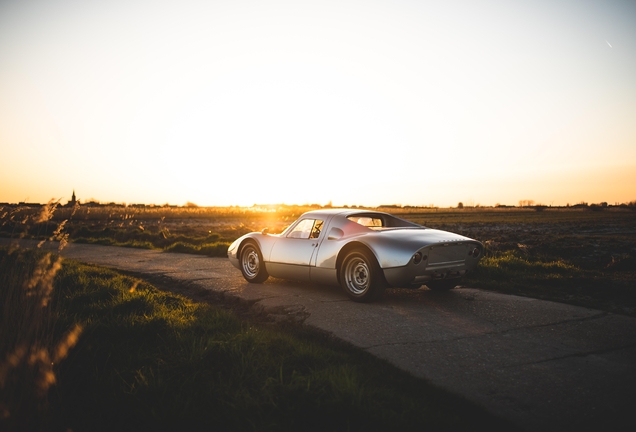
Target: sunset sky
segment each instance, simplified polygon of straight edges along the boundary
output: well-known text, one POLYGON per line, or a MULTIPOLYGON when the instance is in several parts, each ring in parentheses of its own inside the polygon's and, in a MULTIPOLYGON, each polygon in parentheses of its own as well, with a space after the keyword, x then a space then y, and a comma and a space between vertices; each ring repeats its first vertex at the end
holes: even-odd
POLYGON ((37 0, 0 2, 0 202, 68 200, 74 188, 80 200, 154 204, 251 205, 255 203, 386 204, 454 206, 459 202, 476 205, 515 204, 524 199, 548 205, 636 201, 636 1, 593 0, 461 1, 388 0, 254 1, 37 0))

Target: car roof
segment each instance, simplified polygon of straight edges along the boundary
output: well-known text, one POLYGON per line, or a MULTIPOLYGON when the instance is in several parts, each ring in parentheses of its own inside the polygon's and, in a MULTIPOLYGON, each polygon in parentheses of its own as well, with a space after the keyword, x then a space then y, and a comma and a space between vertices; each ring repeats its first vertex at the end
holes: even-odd
POLYGON ((336 215, 340 215, 347 216, 353 214, 369 213, 378 214, 388 214, 388 213, 370 210, 363 209, 336 208, 338 209, 322 209, 309 211, 305 213, 301 216, 317 216, 321 215, 323 216, 336 215))

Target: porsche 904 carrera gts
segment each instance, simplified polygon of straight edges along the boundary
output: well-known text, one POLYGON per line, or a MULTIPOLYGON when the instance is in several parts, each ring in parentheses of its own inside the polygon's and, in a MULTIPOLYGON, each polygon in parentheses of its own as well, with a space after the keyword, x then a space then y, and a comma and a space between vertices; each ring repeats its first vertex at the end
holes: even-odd
POLYGON ((424 285, 433 290, 447 290, 455 287, 464 275, 475 269, 483 253, 483 246, 479 241, 450 232, 428 228, 383 212, 351 209, 324 209, 305 213, 280 234, 270 234, 267 229, 247 234, 234 241, 228 249, 228 256, 232 264, 240 270, 247 281, 253 283, 262 283, 270 276, 279 278, 328 284, 341 286, 351 300, 361 302, 373 301, 388 287, 418 288, 424 285))

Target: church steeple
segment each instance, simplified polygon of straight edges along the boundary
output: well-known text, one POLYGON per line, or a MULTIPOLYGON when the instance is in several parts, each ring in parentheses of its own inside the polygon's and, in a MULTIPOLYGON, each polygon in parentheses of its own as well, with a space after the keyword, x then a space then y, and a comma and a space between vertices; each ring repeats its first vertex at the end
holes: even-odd
POLYGON ((75 206, 76 202, 76 195, 74 189, 73 192, 72 197, 69 203, 70 204, 68 205, 75 206))

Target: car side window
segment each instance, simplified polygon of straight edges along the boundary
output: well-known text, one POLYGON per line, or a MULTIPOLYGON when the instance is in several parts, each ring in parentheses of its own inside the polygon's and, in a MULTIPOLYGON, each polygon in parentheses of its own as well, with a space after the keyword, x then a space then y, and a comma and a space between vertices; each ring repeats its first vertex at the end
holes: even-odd
POLYGON ((310 236, 310 238, 314 239, 319 237, 322 229, 323 221, 321 220, 316 220, 313 226, 310 236))
POLYGON ((300 221, 287 236, 289 238, 307 239, 312 238, 318 238, 320 234, 323 223, 323 220, 305 219, 300 221))

